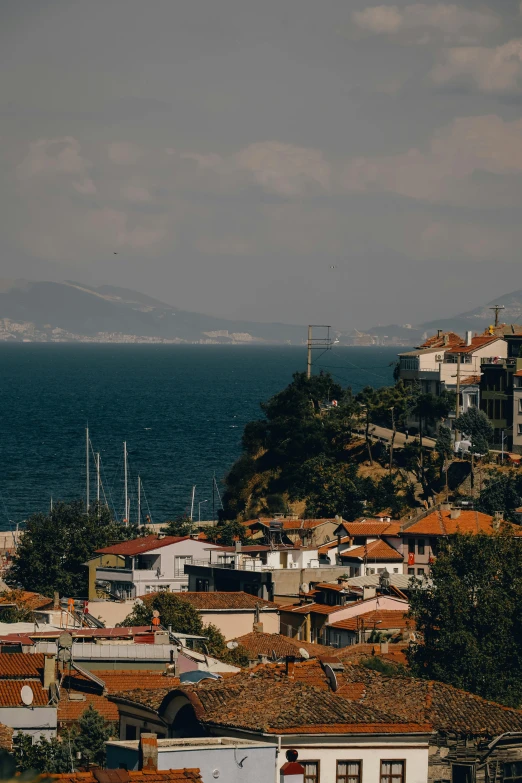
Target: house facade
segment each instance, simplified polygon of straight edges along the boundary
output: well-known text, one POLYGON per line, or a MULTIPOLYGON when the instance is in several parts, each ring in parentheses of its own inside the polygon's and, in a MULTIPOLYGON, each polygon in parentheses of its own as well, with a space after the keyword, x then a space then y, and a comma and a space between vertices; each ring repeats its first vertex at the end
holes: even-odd
POLYGON ((170 537, 161 535, 147 536, 96 550, 101 562, 96 567, 96 590, 103 591, 106 596, 118 599, 130 599, 161 591, 178 592, 188 589, 188 577, 185 572, 185 565, 193 563, 208 563, 211 551, 221 547, 188 537, 170 537), (117 557, 116 563, 108 563, 108 555, 117 557))

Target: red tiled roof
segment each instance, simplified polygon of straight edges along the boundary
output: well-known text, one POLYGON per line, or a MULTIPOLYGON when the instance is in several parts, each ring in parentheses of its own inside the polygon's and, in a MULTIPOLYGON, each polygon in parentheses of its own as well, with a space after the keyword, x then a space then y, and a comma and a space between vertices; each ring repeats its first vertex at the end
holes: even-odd
POLYGON ((480 383, 480 375, 472 375, 462 379, 461 384, 465 385, 478 384, 480 383))
POLYGON ((49 696, 48 691, 44 690, 40 682, 33 679, 19 679, 15 680, 0 680, 0 707, 17 707, 22 705, 21 690, 24 685, 30 686, 34 695, 33 705, 36 707, 46 706, 49 701, 49 696))
POLYGON ((401 527, 400 522, 389 522, 377 520, 364 520, 366 521, 348 522, 342 524, 349 536, 368 536, 368 537, 385 535, 386 536, 393 536, 398 535, 401 527))
POLYGON ((335 519, 329 519, 323 518, 325 519, 287 520, 283 520, 283 530, 305 529, 303 530, 313 529, 328 523, 332 523, 336 521, 335 519))
POLYGON ((493 518, 489 515, 476 511, 466 510, 461 510, 459 516, 453 520, 451 517, 451 511, 446 510, 442 511, 435 511, 425 517, 402 531, 401 535, 449 535, 457 533, 481 533, 492 534, 494 531, 493 522, 493 518))
MULTIPOLYGON (((273 602, 242 592, 181 592, 174 595, 181 600, 188 602, 197 609, 202 610, 216 611, 223 610, 254 610, 258 604, 261 609, 267 610, 268 609, 278 610, 279 606, 273 602)), ((146 596, 142 596, 142 600, 146 603, 152 600, 156 594, 150 594, 146 596)))
POLYGON ((407 615, 404 611, 390 610, 375 610, 358 616, 338 621, 331 624, 331 627, 340 629, 351 630, 356 630, 361 627, 361 621, 363 621, 365 629, 369 629, 373 626, 380 631, 387 629, 403 629, 413 627, 413 621, 408 619, 407 615))
POLYGON ((327 654, 332 651, 327 646, 304 642, 276 633, 272 634, 266 633, 252 632, 241 637, 234 639, 247 650, 250 660, 257 660, 260 654, 271 658, 274 652, 277 658, 281 658, 287 656, 299 656, 299 649, 303 648, 308 652, 310 656, 318 657, 321 655, 327 654))
POLYGON ((0 654, 0 679, 23 679, 32 678, 40 680, 44 669, 44 654, 40 653, 30 654, 32 653, 10 653, 8 654, 0 654))
POLYGON ((303 605, 291 608, 288 611, 299 614, 307 614, 311 613, 318 614, 324 614, 326 615, 334 613, 346 608, 345 606, 329 606, 324 604, 313 603, 303 605))
POLYGON ((403 556, 395 549, 382 540, 378 539, 369 543, 365 546, 361 546, 350 550, 346 550, 341 553, 342 558, 354 558, 363 560, 366 556, 368 560, 391 561, 403 561, 403 556))
POLYGON ((15 604, 19 607, 23 607, 32 610, 37 610, 48 606, 53 603, 53 599, 44 596, 38 593, 22 590, 8 590, 0 594, 0 605, 6 603, 11 604, 15 604))
POLYGON ((109 694, 119 691, 132 690, 139 688, 153 689, 154 688, 164 688, 170 684, 173 687, 178 681, 170 677, 168 679, 165 673, 158 671, 134 670, 95 670, 95 675, 104 682, 109 694))
MULTIPOLYGON (((103 770, 102 774, 107 783, 131 783, 135 782, 140 783, 203 783, 199 768, 187 768, 175 770, 116 770, 103 770)), ((86 772, 64 773, 58 774, 44 773, 35 779, 41 781, 57 781, 57 783, 98 783, 98 779, 92 771, 86 772)))
MULTIPOLYGON (((318 554, 321 555, 326 554, 329 550, 337 547, 339 542, 336 538, 335 540, 328 542, 324 544, 318 548, 318 554)), ((341 538, 340 542, 341 544, 349 542, 350 538, 346 536, 341 538)))
POLYGON ((105 696, 91 693, 87 693, 82 690, 71 690, 71 695, 84 696, 84 700, 70 699, 68 691, 62 687, 57 715, 58 722, 65 723, 77 722, 90 705, 102 715, 106 722, 115 723, 119 722, 119 713, 116 705, 105 696))
POLYGON ((100 554, 116 554, 124 556, 138 555, 150 551, 191 539, 189 536, 177 537, 179 536, 167 536, 149 535, 139 538, 126 541, 110 546, 99 549, 95 551, 100 554))
POLYGON ((501 337, 493 335, 481 335, 479 336, 474 336, 472 339, 471 345, 468 345, 463 341, 457 345, 452 345, 448 352, 451 353, 456 353, 463 354, 470 353, 498 340, 502 339, 501 337))
POLYGON ((314 586, 316 590, 332 590, 338 592, 345 590, 345 588, 342 584, 334 583, 318 583, 314 586))
POLYGON ((434 335, 428 338, 418 347, 422 348, 447 347, 455 342, 457 344, 462 342, 462 338, 457 333, 450 331, 444 332, 440 335, 434 335), (444 342, 447 337, 447 343, 444 342))

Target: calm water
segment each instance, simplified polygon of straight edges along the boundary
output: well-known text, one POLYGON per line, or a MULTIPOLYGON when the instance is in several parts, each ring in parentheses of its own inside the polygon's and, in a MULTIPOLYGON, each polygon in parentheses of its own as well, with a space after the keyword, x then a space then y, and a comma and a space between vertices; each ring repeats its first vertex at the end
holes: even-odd
MULTIPOLYGON (((131 517, 136 514, 136 486, 139 473, 154 522, 177 516, 190 507, 191 485, 196 484, 196 503, 211 498, 213 472, 220 482, 240 452, 240 441, 244 423, 260 415, 259 403, 287 385, 294 371, 306 368, 306 348, 287 347, 13 344, 0 346, 1 381, 0 488, 0 529, 10 528, 9 520, 21 521, 30 513, 47 508, 51 499, 73 499, 85 496, 85 427, 88 420, 93 448, 101 454, 103 484, 108 499, 120 519, 123 515, 123 440, 127 440, 132 489, 131 517)), ((329 368, 343 386, 351 385, 355 391, 366 385, 380 386, 392 382, 392 363, 396 358, 397 348, 337 348, 317 359, 317 367, 329 368)), ((201 519, 210 517, 211 502, 201 505, 201 519)), ((91 497, 96 492, 93 462, 91 497)))

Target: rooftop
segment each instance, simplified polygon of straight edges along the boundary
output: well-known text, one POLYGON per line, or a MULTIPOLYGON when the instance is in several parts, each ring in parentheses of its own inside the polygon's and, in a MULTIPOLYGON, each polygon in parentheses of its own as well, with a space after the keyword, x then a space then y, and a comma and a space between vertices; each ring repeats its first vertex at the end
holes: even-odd
POLYGON ((44 773, 36 778, 43 783, 49 781, 57 781, 57 783, 131 783, 135 782, 152 783, 203 783, 199 768, 191 769, 165 770, 158 771, 154 770, 101 770, 97 769, 87 772, 64 773, 58 774, 44 773))
POLYGON ((449 535, 457 533, 473 533, 471 534, 483 533, 490 534, 494 532, 493 522, 493 518, 489 515, 473 510, 461 510, 459 516, 452 519, 450 510, 435 511, 403 530, 401 535, 414 535, 418 534, 427 535, 449 535))
POLYGON ((286 656, 296 656, 300 657, 299 650, 301 648, 305 649, 311 657, 318 657, 332 652, 331 648, 323 645, 304 642, 276 633, 272 634, 266 633, 252 632, 234 639, 247 650, 250 660, 257 660, 260 655, 264 655, 270 657, 282 658, 286 656))
POLYGON ((362 560, 366 558, 369 561, 403 561, 403 556, 398 551, 381 539, 378 539, 365 545, 349 550, 344 550, 341 554, 342 558, 354 558, 362 560))
POLYGON ((331 627, 338 629, 351 630, 356 630, 361 627, 361 621, 366 629, 370 629, 373 625, 378 631, 389 629, 405 629, 413 626, 413 621, 409 619, 406 613, 402 611, 392 610, 375 610, 358 616, 338 621, 331 624, 331 627))
POLYGON ((364 521, 346 522, 341 524, 350 537, 359 536, 396 536, 400 532, 401 526, 399 522, 389 522, 377 520, 362 520, 364 521))
MULTIPOLYGON (((279 606, 273 602, 242 592, 182 592, 176 593, 176 597, 191 604, 195 608, 201 610, 217 611, 224 610, 255 610, 258 605, 261 610, 278 610, 279 606)), ((151 594, 141 597, 145 603, 152 600, 156 594, 151 594)))
POLYGON ((113 554, 125 556, 132 556, 141 554, 188 540, 190 540, 190 536, 171 536, 150 535, 142 537, 95 550, 99 554, 113 554))

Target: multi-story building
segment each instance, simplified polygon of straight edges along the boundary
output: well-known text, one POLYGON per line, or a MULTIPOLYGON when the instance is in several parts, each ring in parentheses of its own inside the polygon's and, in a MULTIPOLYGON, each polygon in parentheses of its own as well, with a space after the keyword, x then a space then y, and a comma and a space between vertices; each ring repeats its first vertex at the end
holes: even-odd
POLYGON ((221 551, 221 547, 186 536, 182 537, 165 536, 160 534, 147 536, 99 549, 100 563, 96 568, 96 587, 110 597, 121 599, 129 599, 161 591, 179 592, 188 588, 188 577, 185 572, 185 565, 193 563, 208 564, 212 550, 221 551), (116 563, 107 563, 107 555, 116 556, 116 563))

